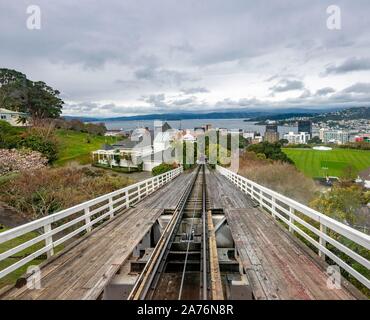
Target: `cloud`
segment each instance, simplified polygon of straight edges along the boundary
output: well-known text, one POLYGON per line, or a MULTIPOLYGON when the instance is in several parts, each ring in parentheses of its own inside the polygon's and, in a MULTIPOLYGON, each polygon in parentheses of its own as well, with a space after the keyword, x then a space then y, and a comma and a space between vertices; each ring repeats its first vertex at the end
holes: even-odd
POLYGON ((325 71, 325 74, 343 74, 351 72, 359 71, 363 71, 370 70, 370 58, 360 58, 352 57, 337 65, 333 65, 333 64, 328 66, 325 71))
POLYGON ((366 94, 339 92, 325 92, 316 89, 330 87, 336 90, 344 87, 348 88, 357 83, 365 83, 370 76, 368 45, 370 41, 370 20, 365 16, 370 10, 370 2, 365 0, 358 1, 336 0, 346 16, 345 27, 339 32, 329 32, 326 27, 326 5, 323 1, 301 0, 298 5, 296 0, 272 1, 220 0, 186 1, 161 0, 159 6, 157 1, 129 0, 108 0, 104 7, 99 0, 89 0, 88 4, 71 0, 56 1, 38 0, 42 15, 42 30, 29 31, 25 25, 28 0, 0 1, 0 29, 7 31, 0 33, 0 56, 1 66, 19 70, 34 80, 42 80, 62 92, 64 100, 68 101, 63 114, 80 111, 82 115, 125 112, 130 113, 158 112, 169 110, 182 111, 206 109, 221 110, 219 102, 224 103, 224 108, 240 108, 256 104, 260 107, 274 106, 280 103, 301 105, 306 103, 322 105, 340 102, 356 104, 363 100, 366 94), (322 69, 325 73, 325 78, 318 76, 322 69), (348 74, 348 77, 338 77, 337 74, 348 74), (142 100, 143 95, 148 98, 147 102, 142 100), (159 99, 161 94, 165 95, 164 99, 159 99), (191 99, 194 94, 199 99, 191 99))
POLYGON ((319 96, 325 96, 331 93, 333 93, 336 91, 332 88, 330 87, 326 87, 321 89, 320 89, 316 91, 316 95, 319 96))
POLYGON ((142 97, 142 101, 143 101, 154 107, 158 108, 162 108, 167 106, 167 104, 165 102, 166 97, 165 94, 161 93, 163 94, 153 94, 148 96, 144 96, 142 97))
POLYGON ((294 80, 284 79, 282 80, 281 80, 276 84, 274 86, 270 87, 270 90, 273 92, 279 93, 280 92, 285 92, 289 91, 298 90, 304 89, 304 84, 303 82, 299 80, 294 80))
POLYGON ((191 82, 199 80, 192 76, 187 73, 179 71, 153 67, 145 67, 139 69, 135 71, 135 77, 139 80, 145 80, 158 83, 164 85, 179 85, 185 82, 191 82))
POLYGON ((370 83, 357 83, 353 85, 342 90, 342 92, 347 93, 358 93, 363 94, 361 93, 370 94, 370 83))
POLYGON ((185 88, 181 89, 181 93, 182 92, 185 94, 193 94, 202 93, 206 93, 210 92, 207 88, 201 87, 195 87, 191 88, 185 88))

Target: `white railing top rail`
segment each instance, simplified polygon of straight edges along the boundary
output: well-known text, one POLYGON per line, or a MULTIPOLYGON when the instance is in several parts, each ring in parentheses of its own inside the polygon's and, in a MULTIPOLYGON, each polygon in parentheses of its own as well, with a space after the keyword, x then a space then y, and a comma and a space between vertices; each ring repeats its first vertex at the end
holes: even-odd
POLYGON ((261 207, 265 207, 271 212, 274 217, 278 217, 289 226, 289 231, 294 231, 303 237, 318 249, 320 256, 325 258, 325 254, 367 287, 370 288, 370 282, 367 277, 353 268, 352 266, 336 255, 326 247, 326 243, 330 243, 334 247, 359 263, 369 270, 370 268, 370 261, 365 257, 333 238, 327 232, 327 228, 363 247, 370 251, 370 236, 332 218, 268 188, 260 185, 227 169, 220 166, 216 166, 217 170, 237 185, 245 192, 260 203, 261 207), (300 213, 318 223, 321 229, 318 229, 296 214, 300 213), (305 227, 319 237, 318 241, 296 225, 294 222, 297 222, 305 227), (281 206, 278 202, 288 207, 288 209, 281 206), (284 214, 290 218, 284 217, 284 214), (267 194, 270 198, 266 197, 267 194))
POLYGON ((4 276, 45 253, 49 256, 53 255, 53 248, 59 245, 83 231, 90 232, 94 225, 106 218, 111 218, 122 209, 129 208, 130 204, 135 203, 156 190, 161 186, 175 178, 183 172, 183 166, 162 174, 136 183, 69 208, 42 218, 30 222, 0 233, 0 244, 38 230, 42 231, 40 235, 36 235, 35 237, 4 252, 0 252, 0 262, 44 240, 46 245, 21 260, 12 264, 4 269, 0 270, 0 279, 4 276), (79 223, 84 225, 76 227, 77 229, 69 232, 57 240, 53 239, 54 235, 70 227, 74 226, 79 223), (80 216, 69 219, 70 221, 61 220, 76 214, 80 214, 80 216), (53 227, 54 222, 61 221, 60 225, 58 224, 53 227))

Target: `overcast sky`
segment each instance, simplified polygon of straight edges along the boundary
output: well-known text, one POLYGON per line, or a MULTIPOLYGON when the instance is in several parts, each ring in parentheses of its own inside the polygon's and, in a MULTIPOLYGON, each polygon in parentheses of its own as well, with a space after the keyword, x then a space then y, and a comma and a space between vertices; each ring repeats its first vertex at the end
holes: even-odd
POLYGON ((105 116, 122 116, 151 113, 201 111, 274 107, 317 107, 359 105, 370 105, 370 0, 343 1, 309 0, 130 0, 52 0, 0 0, 0 66, 24 72, 31 80, 42 80, 61 91, 65 104, 64 115, 105 116), (342 30, 328 30, 326 8, 333 3, 341 8, 342 30), (32 3, 41 8, 41 30, 27 30, 27 7, 32 3))

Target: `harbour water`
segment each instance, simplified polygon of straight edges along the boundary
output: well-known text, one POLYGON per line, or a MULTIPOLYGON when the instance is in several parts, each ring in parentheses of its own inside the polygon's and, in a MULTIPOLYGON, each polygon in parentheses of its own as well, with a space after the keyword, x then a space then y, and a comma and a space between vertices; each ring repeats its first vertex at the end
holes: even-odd
MULTIPOLYGON (((236 130, 238 129, 242 129, 246 131, 254 131, 258 132, 263 135, 265 132, 265 126, 261 125, 257 125, 253 122, 246 122, 241 119, 188 119, 184 120, 172 121, 167 121, 172 128, 177 129, 193 129, 196 127, 200 127, 208 124, 212 125, 212 128, 223 128, 231 130, 232 129, 236 130)), ((132 130, 136 128, 145 127, 152 129, 154 126, 154 120, 137 120, 133 121, 131 120, 129 121, 108 121, 104 122, 108 130, 132 130)), ((297 132, 297 127, 293 126, 279 126, 278 130, 280 134, 284 134, 290 132, 297 132)))

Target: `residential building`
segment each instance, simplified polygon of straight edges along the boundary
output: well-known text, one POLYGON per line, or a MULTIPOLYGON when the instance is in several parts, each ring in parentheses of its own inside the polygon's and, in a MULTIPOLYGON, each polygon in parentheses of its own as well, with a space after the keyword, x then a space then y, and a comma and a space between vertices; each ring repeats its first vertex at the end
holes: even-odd
POLYGON ((309 120, 299 120, 298 123, 298 133, 304 132, 302 133, 308 133, 310 136, 311 139, 312 135, 312 122, 309 120))
POLYGON ((152 168, 162 163, 162 153, 168 149, 175 134, 167 123, 155 122, 155 131, 151 131, 146 128, 135 129, 128 138, 110 145, 105 145, 99 150, 93 152, 93 160, 98 162, 99 164, 112 167, 133 168, 137 169, 141 166, 143 171, 151 171, 152 168))
POLYGON ((310 139, 310 135, 308 133, 304 132, 296 133, 292 132, 288 132, 290 133, 284 135, 283 138, 287 140, 288 140, 289 144, 307 144, 309 139, 310 139))
POLYGON ((28 117, 28 114, 26 113, 18 112, 2 108, 0 108, 0 120, 6 121, 7 122, 13 126, 26 126, 28 125, 27 121, 25 122, 21 120, 25 119, 25 121, 28 117))
POLYGON ((321 141, 324 141, 324 133, 330 130, 326 128, 320 128, 319 131, 319 137, 321 141))
POLYGON ((347 131, 339 130, 335 131, 329 130, 323 132, 323 137, 322 141, 325 143, 345 144, 349 142, 349 134, 347 131))

